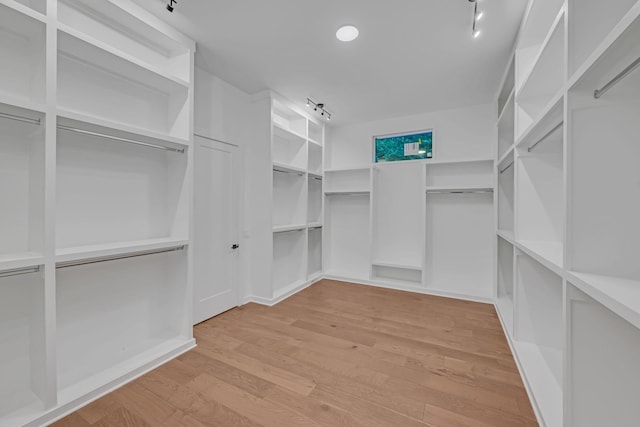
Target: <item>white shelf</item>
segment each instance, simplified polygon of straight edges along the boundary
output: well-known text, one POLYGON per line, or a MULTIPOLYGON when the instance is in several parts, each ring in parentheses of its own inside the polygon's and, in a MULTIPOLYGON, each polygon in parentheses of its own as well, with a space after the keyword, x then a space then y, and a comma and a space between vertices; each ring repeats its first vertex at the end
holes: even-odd
MULTIPOLYGON (((113 46, 74 29, 67 25, 59 23, 58 30, 63 34, 67 35, 96 47, 101 50, 122 59, 128 63, 133 64, 156 75, 161 78, 169 80, 178 85, 188 88, 191 83, 170 73, 167 73, 166 70, 140 60, 138 57, 125 52, 113 46)), ((163 82, 159 87, 162 88, 167 84, 163 82)))
POLYGON ((542 110, 540 114, 521 135, 520 135, 515 143, 516 146, 521 147, 525 145, 530 145, 536 142, 549 131, 559 124, 563 122, 564 98, 564 91, 559 91, 553 98, 542 110))
POLYGON ((513 154, 515 147, 513 143, 505 152, 504 154, 500 156, 497 163, 499 169, 500 168, 507 165, 504 164, 506 159, 513 159, 513 154))
POLYGON ((19 108, 25 110, 31 111, 40 115, 44 115, 47 109, 46 105, 39 102, 32 101, 19 97, 12 96, 8 94, 0 92, 0 104, 6 104, 7 107, 14 107, 19 108))
POLYGON ((324 225, 320 222, 312 222, 314 223, 309 223, 307 224, 307 228, 312 229, 322 228, 323 226, 324 225))
POLYGON ((111 2, 87 2, 80 0, 62 0, 58 2, 57 13, 60 28, 74 32, 84 39, 91 39, 104 46, 117 46, 118 55, 133 63, 137 63, 177 81, 186 82, 190 77, 190 59, 189 50, 195 47, 192 42, 173 30, 141 8, 131 4, 111 2))
POLYGON ((44 264, 45 259, 42 254, 34 252, 24 252, 22 253, 4 254, 0 254, 0 271, 33 267, 44 264))
POLYGON ((563 275, 563 246, 561 242, 548 241, 516 240, 516 246, 521 250, 549 269, 553 271, 560 276, 563 275))
POLYGON ((274 132, 274 137, 279 138, 301 144, 304 144, 306 141, 306 137, 302 134, 286 128, 274 122, 273 126, 274 132))
POLYGON ((515 241, 514 234, 513 230, 503 230, 499 229, 498 231, 497 229, 497 235, 508 242, 513 245, 515 245, 515 241))
POLYGON ((159 239, 152 239, 135 241, 83 246, 68 248, 61 248, 56 250, 56 263, 70 262, 98 258, 96 259, 118 255, 123 255, 141 252, 174 248, 187 245, 189 244, 189 240, 183 239, 161 238, 159 239))
POLYGON ((323 177, 322 172, 315 172, 309 171, 308 174, 311 178, 319 178, 321 181, 323 177))
POLYGON ((291 136, 289 137, 302 138, 305 144, 307 139, 308 122, 307 118, 291 107, 291 104, 282 100, 276 98, 272 98, 271 109, 271 121, 275 131, 277 127, 291 136))
POLYGON ((275 226, 272 229, 273 233, 280 233, 294 231, 301 231, 306 229, 308 225, 304 224, 295 224, 291 225, 275 226))
POLYGON ((571 271, 567 273, 567 278, 570 282, 592 298, 636 327, 640 329, 640 281, 622 278, 571 271))
POLYGON ((453 165, 462 164, 477 163, 494 162, 494 159, 488 157, 486 158, 474 158, 466 159, 448 160, 444 160, 428 159, 426 162, 427 165, 453 165))
POLYGON ((368 171, 372 168, 370 166, 366 166, 364 167, 344 168, 329 168, 324 170, 324 173, 327 174, 337 173, 359 171, 368 171))
POLYGON ((169 148, 184 149, 191 145, 190 140, 175 137, 150 130, 129 125, 125 123, 114 121, 69 110, 62 108, 57 108, 57 114, 60 124, 70 126, 74 126, 84 130, 139 140, 146 143, 161 145, 169 148))
POLYGON ((322 148, 324 146, 321 143, 309 138, 308 141, 310 145, 310 146, 314 146, 318 148, 322 148))
POLYGON ((379 260, 375 260, 371 262, 373 266, 384 267, 399 269, 413 270, 418 271, 422 271, 422 265, 415 263, 411 264, 407 263, 389 262, 379 260))
POLYGON ((563 425, 562 419, 563 397, 562 388, 549 366, 547 361, 552 360, 557 364, 562 364, 562 353, 552 348, 546 347, 541 347, 530 343, 514 341, 515 355, 526 376, 525 378, 535 397, 534 403, 538 408, 543 418, 545 424, 550 427, 559 427, 563 425))
POLYGON ((4 5, 13 9, 16 11, 28 16, 41 22, 46 24, 46 0, 3 0, 4 5))
POLYGON ((305 168, 303 168, 291 165, 281 163, 277 162, 273 162, 273 170, 276 171, 280 172, 289 173, 301 176, 305 175, 307 173, 305 168))

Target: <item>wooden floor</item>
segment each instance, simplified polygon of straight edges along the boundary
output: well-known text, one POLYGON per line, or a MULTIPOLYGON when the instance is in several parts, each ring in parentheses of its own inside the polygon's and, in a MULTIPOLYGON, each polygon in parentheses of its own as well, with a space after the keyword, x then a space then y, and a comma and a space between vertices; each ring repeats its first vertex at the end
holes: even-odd
POLYGON ((194 327, 198 347, 150 373, 57 422, 54 426, 272 426, 276 427, 323 426, 399 427, 404 426, 535 426, 536 421, 493 306, 489 305, 324 280, 273 307, 250 304, 230 311, 194 327))

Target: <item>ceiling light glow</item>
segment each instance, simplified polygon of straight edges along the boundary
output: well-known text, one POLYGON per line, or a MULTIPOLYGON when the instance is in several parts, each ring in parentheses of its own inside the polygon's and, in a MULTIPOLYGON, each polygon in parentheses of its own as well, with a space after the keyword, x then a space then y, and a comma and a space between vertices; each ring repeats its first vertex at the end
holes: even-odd
POLYGON ((344 42, 349 42, 355 40, 359 34, 359 30, 355 26, 351 25, 346 25, 341 27, 337 30, 336 35, 337 39, 344 42))
POLYGON ((473 35, 473 38, 478 38, 481 32, 479 31, 481 30, 475 30, 472 35, 473 35))

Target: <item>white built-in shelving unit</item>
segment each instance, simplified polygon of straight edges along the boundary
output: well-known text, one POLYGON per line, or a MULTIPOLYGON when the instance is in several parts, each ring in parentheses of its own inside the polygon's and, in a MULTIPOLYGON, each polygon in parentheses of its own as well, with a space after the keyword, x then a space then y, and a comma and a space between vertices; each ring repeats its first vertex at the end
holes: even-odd
POLYGON ((269 304, 277 302, 319 279, 323 271, 322 247, 323 243, 324 124, 318 119, 294 107, 292 103, 275 94, 268 92, 256 96, 252 105, 252 114, 258 124, 254 133, 255 141, 263 141, 248 153, 248 162, 254 165, 255 183, 247 190, 254 196, 249 204, 249 222, 257 231, 251 251, 260 251, 260 260, 255 271, 262 271, 266 277, 272 277, 271 281, 259 280, 263 285, 253 287, 253 299, 269 304), (265 159, 271 159, 269 170, 264 169, 265 159), (272 207, 270 212, 263 211, 265 206, 272 207), (269 228, 265 227, 266 221, 270 221, 269 228))
POLYGON ((128 0, 89 2, 70 0, 4 1, 0 5, 0 197, 4 201, 0 216, 0 426, 44 425, 194 346, 192 331, 190 218, 191 214, 193 59, 196 44, 128 0))
POLYGON ((541 425, 552 426, 636 426, 640 415, 634 397, 640 377, 640 280, 636 254, 640 253, 640 204, 637 197, 640 174, 637 162, 640 151, 636 142, 640 127, 640 71, 632 67, 640 58, 640 3, 636 0, 616 0, 608 3, 591 0, 531 1, 515 49, 515 68, 508 69, 498 99, 498 133, 496 173, 498 186, 496 232, 497 246, 496 305, 541 425), (510 91, 515 81, 514 104, 504 100, 504 94, 510 91), (512 116, 515 133, 510 134, 512 116))
POLYGON ((476 300, 491 301, 493 296, 492 248, 494 171, 494 160, 490 158, 440 158, 372 164, 371 158, 362 158, 366 150, 344 143, 335 146, 329 138, 325 158, 325 237, 325 275, 331 278, 432 294, 453 296, 476 300))

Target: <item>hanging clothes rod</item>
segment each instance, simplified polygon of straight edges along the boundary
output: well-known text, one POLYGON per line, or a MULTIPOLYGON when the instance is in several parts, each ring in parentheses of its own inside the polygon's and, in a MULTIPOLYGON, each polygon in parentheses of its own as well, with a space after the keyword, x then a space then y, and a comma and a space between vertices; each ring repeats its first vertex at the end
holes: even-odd
POLYGON ((358 196, 367 195, 371 194, 367 191, 363 191, 361 192, 325 192, 326 197, 327 196, 334 196, 332 195, 341 196, 358 196))
POLYGON ((501 170, 500 169, 500 174, 504 173, 505 172, 511 167, 513 166, 514 162, 515 161, 511 161, 506 167, 501 170))
POLYGON ((0 273, 0 277, 8 277, 26 274, 35 273, 39 272, 41 267, 37 266, 35 267, 31 267, 15 269, 8 270, 2 271, 0 273))
POLYGON ((122 137, 118 137, 102 133, 89 131, 59 124, 57 128, 68 132, 104 138, 115 141, 129 143, 142 146, 174 152, 180 153, 184 153, 184 149, 173 148, 151 143, 144 142, 122 137))
POLYGON ((176 252, 186 249, 184 245, 175 247, 166 249, 144 251, 121 255, 117 255, 87 259, 76 261, 62 262, 57 264, 55 268, 59 269, 78 266, 93 264, 111 261, 126 259, 138 257, 158 254, 176 252))
POLYGON ((640 66, 640 57, 639 57, 601 88, 594 91, 594 98, 598 99, 618 83, 632 72, 638 67, 640 66))
POLYGON ((281 173, 290 174, 300 176, 305 175, 301 172, 297 172, 289 170, 286 170, 274 167, 273 170, 273 171, 281 173))
POLYGON ((323 179, 322 177, 314 176, 313 175, 313 179, 318 181, 322 181, 323 179))
POLYGON ((561 122, 548 132, 536 142, 530 146, 528 148, 528 152, 531 152, 536 146, 542 142, 557 130, 563 126, 563 122, 561 122))
POLYGON ((32 124, 36 125, 40 125, 41 123, 41 119, 35 119, 27 117, 9 114, 7 113, 1 113, 0 111, 0 117, 11 120, 23 122, 32 124))
POLYGON ((427 191, 427 194, 476 194, 493 193, 493 189, 476 189, 478 190, 472 189, 464 190, 460 189, 462 190, 439 190, 427 191))

